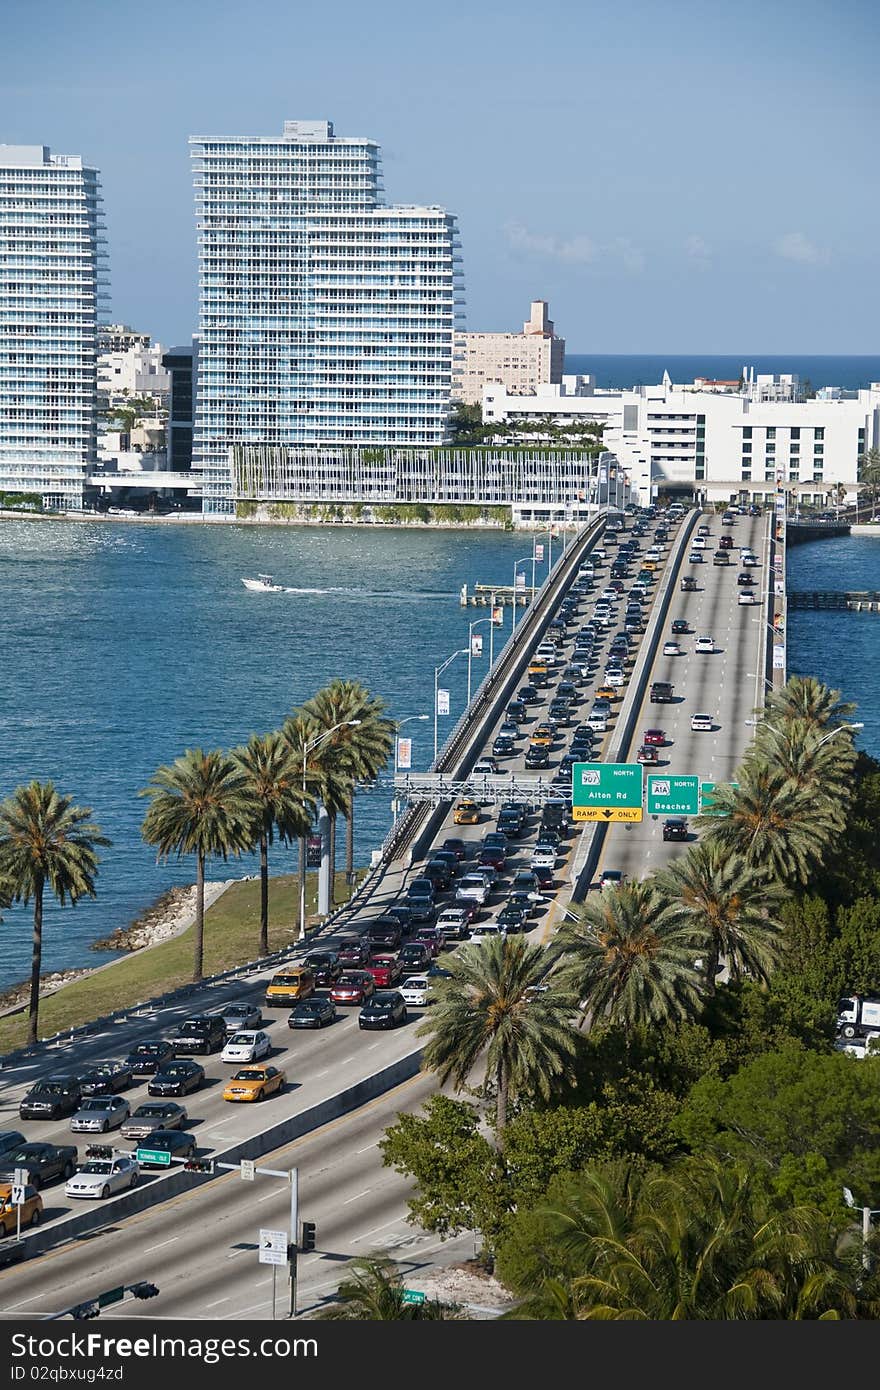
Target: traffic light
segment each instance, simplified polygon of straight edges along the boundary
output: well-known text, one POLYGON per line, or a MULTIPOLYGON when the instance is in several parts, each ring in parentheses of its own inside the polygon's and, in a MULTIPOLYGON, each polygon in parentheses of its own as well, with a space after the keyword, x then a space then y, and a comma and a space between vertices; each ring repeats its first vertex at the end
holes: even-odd
POLYGON ((304 1221, 301 1224, 301 1239, 300 1248, 302 1252, 314 1251, 316 1244, 316 1225, 314 1222, 304 1221))
POLYGON ((96 1301, 89 1301, 77 1305, 70 1309, 70 1316, 74 1319, 80 1320, 94 1318, 98 1317, 100 1312, 99 1306, 96 1301))
POLYGON ((183 1166, 185 1171, 213 1174, 214 1170, 214 1161, 209 1159, 187 1159, 183 1166))
POLYGON ((136 1299, 148 1299, 157 1296, 160 1292, 157 1286, 149 1282, 142 1281, 128 1286, 129 1291, 136 1299))
POLYGON ((91 1145, 86 1148, 85 1154, 86 1158, 109 1159, 113 1157, 113 1147, 110 1145, 91 1145))

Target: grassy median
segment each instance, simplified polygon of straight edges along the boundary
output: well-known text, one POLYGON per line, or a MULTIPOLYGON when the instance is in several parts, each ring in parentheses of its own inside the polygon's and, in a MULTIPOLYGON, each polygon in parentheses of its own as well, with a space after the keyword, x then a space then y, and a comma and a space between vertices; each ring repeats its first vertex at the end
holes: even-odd
MULTIPOLYGON (((176 937, 122 957, 99 973, 81 977, 40 1001, 39 1034, 43 1038, 163 994, 192 980, 193 927, 176 937)), ((204 943, 204 976, 215 975, 258 957, 260 884, 258 880, 235 882, 206 913, 204 943)), ((283 875, 269 879, 269 951, 281 950, 295 939, 299 908, 299 876, 283 875)), ((25 1011, 0 1018, 0 1055, 25 1045, 28 1018, 25 1011)), ((307 920, 316 914, 317 874, 307 876, 307 920)), ((345 903, 349 892, 344 873, 336 874, 336 904, 345 903)))

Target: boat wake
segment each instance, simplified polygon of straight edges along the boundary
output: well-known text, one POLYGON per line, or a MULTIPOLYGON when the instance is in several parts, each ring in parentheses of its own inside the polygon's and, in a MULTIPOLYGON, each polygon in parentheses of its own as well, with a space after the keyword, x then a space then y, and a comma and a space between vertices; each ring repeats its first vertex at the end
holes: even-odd
POLYGON ((290 594, 317 596, 331 596, 344 595, 349 597, 373 600, 426 600, 447 599, 457 597, 457 593, 450 591, 403 591, 393 590, 373 591, 341 586, 336 586, 325 588, 284 586, 284 592, 290 594))

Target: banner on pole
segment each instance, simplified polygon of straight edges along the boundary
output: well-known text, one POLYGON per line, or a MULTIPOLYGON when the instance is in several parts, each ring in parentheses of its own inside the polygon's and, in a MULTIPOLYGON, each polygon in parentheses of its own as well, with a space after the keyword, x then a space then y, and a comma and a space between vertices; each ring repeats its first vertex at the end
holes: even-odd
POLYGON ((400 737, 397 741, 397 765, 399 770, 407 770, 411 768, 412 739, 409 737, 400 737))
POLYGON ((491 612, 493 625, 499 626, 503 625, 504 618, 503 609, 501 606, 493 606, 491 612))
POLYGON ((544 547, 543 543, 535 544, 535 558, 536 562, 542 562, 544 558, 544 547))
POLYGON ((525 572, 516 572, 516 587, 517 589, 526 587, 526 576, 525 572))
POLYGON ((483 639, 481 634, 474 633, 471 637, 471 655, 478 658, 482 656, 483 644, 483 639))
POLYGON ((438 689, 437 694, 437 711, 438 715, 448 715, 450 712, 450 694, 449 690, 443 689, 438 689))
POLYGON ((785 647, 781 645, 773 645, 773 660, 772 664, 774 669, 784 669, 785 665, 785 647))

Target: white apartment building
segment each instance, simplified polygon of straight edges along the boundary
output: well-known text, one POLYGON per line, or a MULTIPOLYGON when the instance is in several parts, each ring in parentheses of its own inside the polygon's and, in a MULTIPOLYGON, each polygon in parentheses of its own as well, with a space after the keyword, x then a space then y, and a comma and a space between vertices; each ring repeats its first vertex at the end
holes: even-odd
POLYGON ((510 393, 529 393, 544 384, 561 382, 564 364, 565 340, 555 335, 547 301, 532 301, 530 317, 520 333, 456 332, 454 337, 452 393, 453 399, 468 404, 481 404, 484 386, 490 383, 501 383, 510 393))
POLYGON ((336 137, 331 121, 292 120, 277 137, 191 138, 199 249, 199 343, 193 452, 193 466, 204 472, 204 511, 232 511, 231 453, 239 445, 441 445, 448 435, 453 335, 459 287, 456 221, 440 206, 387 206, 381 196, 380 147, 369 139, 336 137))
POLYGON ((565 377, 561 383, 540 388, 529 398, 487 385, 483 397, 483 421, 542 420, 563 424, 596 420, 604 424, 603 445, 616 455, 640 501, 645 502, 661 494, 697 494, 711 502, 739 499, 760 502, 772 497, 781 482, 798 501, 822 505, 841 484, 849 500, 856 497, 860 457, 873 447, 880 447, 880 382, 850 395, 847 399, 777 400, 752 399, 748 390, 738 393, 676 387, 665 373, 663 382, 626 391, 598 390, 589 378, 565 377))
POLYGON ((169 372, 162 366, 162 357, 165 350, 159 343, 154 345, 137 343, 124 349, 99 353, 98 359, 98 391, 103 400, 111 404, 119 404, 127 397, 143 397, 164 398, 170 393, 171 381, 169 372))
POLYGON ((96 356, 99 300, 104 299, 101 200, 98 171, 85 165, 79 156, 53 155, 47 146, 0 145, 0 491, 39 494, 47 507, 82 507, 84 478, 96 455, 97 413, 96 356))

